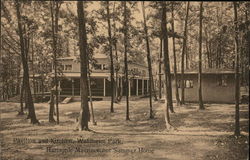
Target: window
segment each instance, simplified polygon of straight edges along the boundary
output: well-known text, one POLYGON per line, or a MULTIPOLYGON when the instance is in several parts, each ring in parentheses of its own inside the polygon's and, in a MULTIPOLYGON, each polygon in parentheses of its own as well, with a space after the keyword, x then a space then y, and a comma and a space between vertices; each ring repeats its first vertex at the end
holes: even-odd
POLYGON ((65 65, 65 70, 72 70, 72 65, 65 65))
POLYGON ((108 70, 109 68, 109 66, 105 64, 103 64, 103 70, 108 70))
POLYGON ((185 80, 185 88, 193 88, 193 81, 191 80, 185 80))
MULTIPOLYGON (((186 88, 193 88, 193 80, 184 80, 185 89, 186 88)), ((177 85, 179 89, 180 87, 181 89, 181 80, 179 80, 177 85)))
MULTIPOLYGON (((57 67, 61 70, 64 70, 64 65, 59 65, 59 67, 57 67)), ((54 68, 53 67, 53 69, 54 69, 54 68)))
POLYGON ((102 69, 102 65, 100 64, 95 64, 93 65, 95 70, 101 70, 102 69))
POLYGON ((136 75, 140 75, 140 72, 138 68, 134 68, 134 72, 136 75))
POLYGON ((223 86, 223 87, 227 86, 227 75, 218 75, 217 78, 217 86, 223 86))

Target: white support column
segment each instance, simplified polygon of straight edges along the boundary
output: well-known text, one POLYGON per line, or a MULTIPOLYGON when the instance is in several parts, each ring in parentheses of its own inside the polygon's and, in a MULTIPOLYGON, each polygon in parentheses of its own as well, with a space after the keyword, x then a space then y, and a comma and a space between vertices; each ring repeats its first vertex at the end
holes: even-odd
POLYGON ((72 96, 74 96, 74 90, 75 92, 74 83, 74 79, 72 78, 71 80, 72 84, 72 96))
POLYGON ((136 96, 138 96, 138 79, 136 79, 136 96))
POLYGON ((142 77, 142 95, 144 95, 144 79, 142 77))
POLYGON ((105 84, 106 79, 104 77, 103 85, 104 83, 103 87, 104 85, 103 90, 103 96, 106 96, 106 82, 105 84))
POLYGON ((38 93, 41 93, 42 91, 41 81, 38 81, 38 91, 39 89, 38 93))
POLYGON ((130 80, 128 80, 128 87, 129 85, 128 89, 129 93, 129 98, 131 95, 131 89, 130 80))

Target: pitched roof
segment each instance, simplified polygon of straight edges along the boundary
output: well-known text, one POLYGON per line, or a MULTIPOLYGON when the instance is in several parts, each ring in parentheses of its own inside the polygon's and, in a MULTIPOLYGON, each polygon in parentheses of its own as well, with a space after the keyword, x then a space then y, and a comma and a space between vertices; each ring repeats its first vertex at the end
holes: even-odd
MULTIPOLYGON (((78 58, 75 56, 70 56, 68 57, 64 57, 56 58, 59 60, 73 60, 78 58)), ((94 56, 94 58, 103 59, 108 58, 107 55, 103 54, 94 54, 93 58, 94 56)))
POLYGON ((73 60, 78 58, 75 56, 70 56, 68 57, 62 57, 56 58, 59 60, 73 60))
POLYGON ((108 58, 107 55, 103 54, 94 54, 93 57, 96 58, 102 58, 103 59, 108 58))
MULTIPOLYGON (((202 69, 202 74, 233 74, 236 72, 232 69, 221 69, 209 68, 205 68, 207 69, 202 69)), ((198 74, 198 69, 187 69, 189 70, 185 70, 184 73, 185 74, 198 74)), ((181 74, 181 71, 178 71, 177 74, 181 74)), ((173 72, 170 73, 173 74, 173 72)))

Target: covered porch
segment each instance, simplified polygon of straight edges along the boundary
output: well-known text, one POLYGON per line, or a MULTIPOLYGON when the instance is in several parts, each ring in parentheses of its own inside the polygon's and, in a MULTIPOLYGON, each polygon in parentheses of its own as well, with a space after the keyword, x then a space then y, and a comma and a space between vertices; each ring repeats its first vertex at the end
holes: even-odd
MULTIPOLYGON (((91 90, 92 96, 97 97, 106 97, 111 96, 111 82, 109 78, 107 77, 91 77, 91 90)), ((68 77, 66 78, 61 78, 59 82, 59 87, 61 88, 61 92, 60 95, 63 96, 69 96, 73 97, 80 96, 80 78, 76 77, 68 77)), ((147 95, 149 88, 149 80, 147 79, 136 78, 134 79, 130 79, 128 85, 129 96, 142 96, 147 95)), ((126 92, 125 83, 123 77, 119 77, 118 80, 117 84, 123 89, 123 94, 124 96, 126 92)))

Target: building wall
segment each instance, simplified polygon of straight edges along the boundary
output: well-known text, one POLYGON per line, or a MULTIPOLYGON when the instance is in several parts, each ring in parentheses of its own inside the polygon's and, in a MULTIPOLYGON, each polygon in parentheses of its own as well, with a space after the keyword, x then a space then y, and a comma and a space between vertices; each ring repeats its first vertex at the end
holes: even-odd
MULTIPOLYGON (((104 70, 102 66, 102 69, 94 69, 92 70, 93 74, 91 77, 92 84, 91 89, 92 87, 92 95, 95 96, 103 96, 105 92, 105 97, 106 96, 110 96, 111 94, 111 84, 109 76, 109 74, 105 74, 110 72, 110 70, 106 68, 104 70), (104 77, 105 79, 105 91, 104 90, 104 77), (93 76, 95 75, 94 74, 98 73, 98 75, 93 76)), ((142 95, 142 86, 142 79, 147 79, 148 79, 147 67, 144 66, 140 64, 130 63, 129 65, 128 63, 129 74, 129 78, 133 78, 130 82, 130 95, 132 96, 136 95, 137 91, 136 92, 137 86, 136 79, 138 79, 138 95, 142 95)), ((65 74, 65 79, 63 80, 61 85, 63 90, 62 94, 70 95, 72 92, 72 86, 71 77, 74 77, 75 82, 79 80, 80 76, 79 78, 75 75, 71 74, 73 75, 68 74, 71 73, 79 73, 80 71, 80 63, 72 60, 73 59, 61 59, 60 64, 64 66, 64 69, 66 65, 72 65, 72 69, 71 70, 62 70, 65 74), (66 74, 70 75, 71 76, 66 76, 66 74)), ((101 58, 96 58, 97 64, 104 64, 105 66, 110 64, 110 63, 109 59, 101 58)), ((74 95, 78 95, 80 94, 80 90, 79 83, 75 83, 74 86, 74 95)), ((123 75, 123 64, 121 63, 119 74, 123 75)), ((145 80, 144 87, 144 94, 146 94, 147 85, 146 80, 145 80)), ((125 86, 123 83, 123 92, 125 92, 125 86)))
MULTIPOLYGON (((208 75, 203 75, 202 84, 202 88, 203 100, 204 102, 219 103, 234 103, 235 99, 234 95, 235 91, 235 86, 234 88, 235 83, 234 76, 233 74, 227 75, 227 86, 219 86, 217 81, 218 79, 218 75, 212 74, 206 74, 208 75)), ((185 101, 190 102, 198 102, 198 77, 197 73, 196 75, 192 74, 194 75, 185 75, 185 79, 189 80, 193 80, 193 88, 185 88, 185 101)), ((172 81, 172 89, 173 97, 175 100, 175 91, 174 78, 172 81)), ((181 88, 179 88, 179 94, 181 98, 181 88)), ((180 76, 178 76, 179 80, 180 76)))

